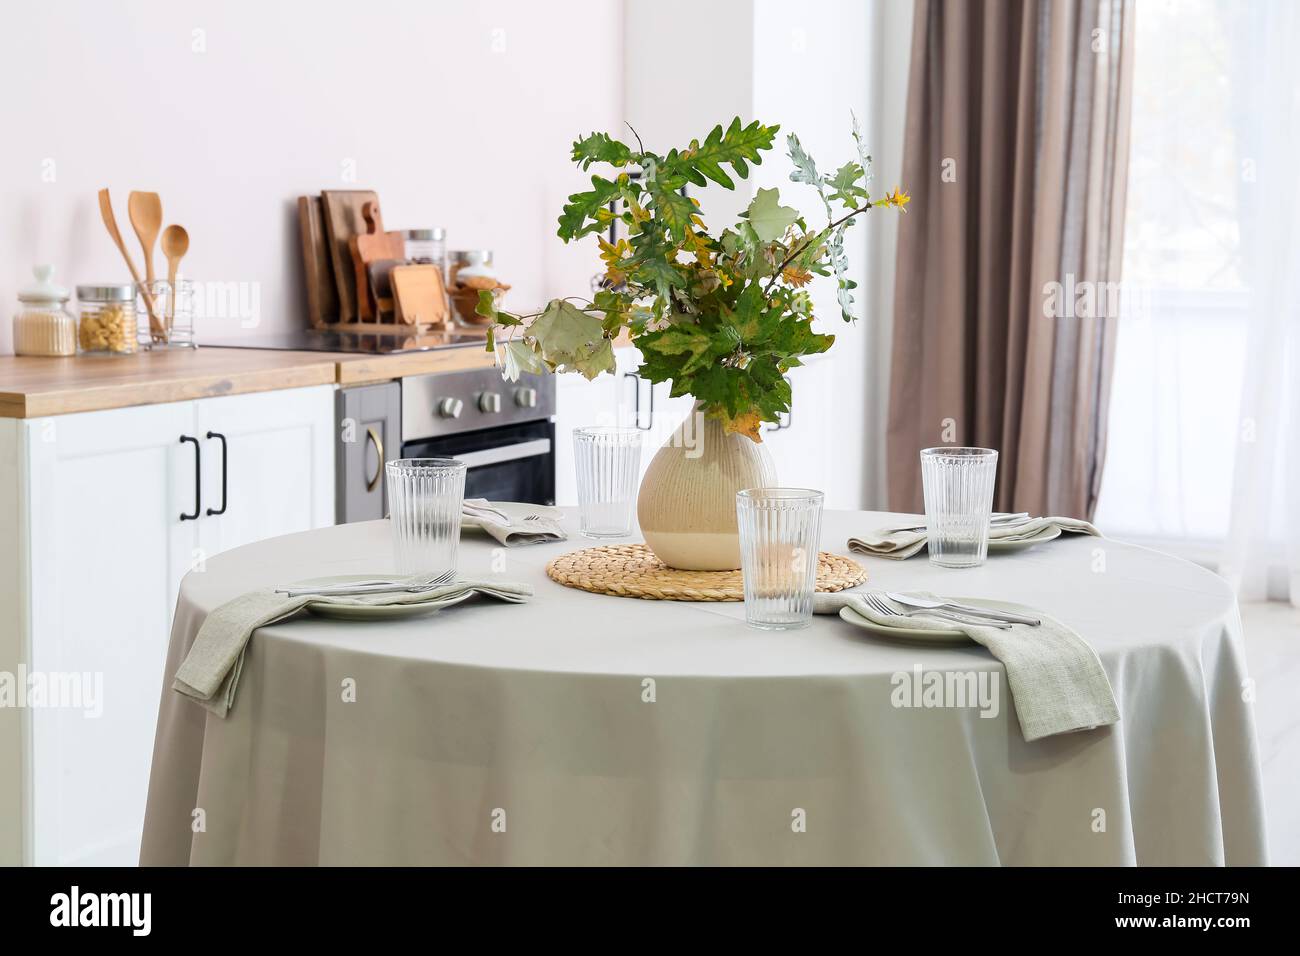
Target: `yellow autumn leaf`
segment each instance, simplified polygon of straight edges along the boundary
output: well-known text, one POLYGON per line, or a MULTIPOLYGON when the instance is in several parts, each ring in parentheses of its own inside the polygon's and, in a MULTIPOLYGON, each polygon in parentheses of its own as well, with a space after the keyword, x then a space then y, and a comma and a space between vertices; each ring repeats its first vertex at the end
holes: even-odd
POLYGON ((783 279, 789 284, 797 288, 804 286, 812 280, 813 274, 809 271, 792 265, 785 268, 782 273, 783 279))
POLYGON ((606 278, 612 285, 618 285, 625 281, 626 273, 620 268, 624 254, 631 253, 631 246, 625 238, 620 238, 615 245, 602 237, 598 237, 598 242, 600 249, 600 257, 606 266, 606 278))
POLYGON ((757 443, 762 442, 760 430, 762 420, 757 412, 751 410, 734 417, 723 417, 724 432, 744 435, 757 443))

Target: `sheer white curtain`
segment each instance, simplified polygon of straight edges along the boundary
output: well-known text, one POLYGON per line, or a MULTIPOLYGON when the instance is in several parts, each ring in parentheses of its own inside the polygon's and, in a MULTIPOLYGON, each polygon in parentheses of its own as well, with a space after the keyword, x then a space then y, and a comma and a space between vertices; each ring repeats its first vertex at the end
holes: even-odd
POLYGON ((1300 458, 1295 448, 1300 420, 1298 340, 1300 210, 1296 163, 1300 151, 1300 4, 1290 0, 1144 0, 1138 4, 1137 49, 1124 269, 1125 305, 1118 338, 1107 460, 1096 520, 1108 533, 1170 548, 1214 565, 1250 600, 1268 596, 1300 602, 1300 458))
POLYGON ((1242 257, 1249 301, 1244 380, 1236 454, 1230 530, 1221 570, 1245 599, 1278 598, 1300 607, 1300 451, 1296 448, 1300 430, 1300 190, 1297 163, 1300 158, 1300 5, 1293 0, 1258 0, 1242 6, 1235 26, 1232 70, 1240 79, 1242 109, 1237 117, 1239 150, 1247 175, 1240 208, 1242 257))

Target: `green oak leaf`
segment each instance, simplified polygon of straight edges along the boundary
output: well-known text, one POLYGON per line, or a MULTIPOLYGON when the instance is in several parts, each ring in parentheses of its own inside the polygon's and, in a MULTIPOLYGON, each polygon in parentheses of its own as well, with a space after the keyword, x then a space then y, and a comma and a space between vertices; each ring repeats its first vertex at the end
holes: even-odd
POLYGON ((858 181, 865 181, 865 171, 858 163, 850 162, 845 164, 832 176, 827 179, 826 183, 832 190, 831 198, 839 201, 852 210, 860 208, 861 202, 869 199, 869 193, 858 181))
POLYGON ((551 301, 542 314, 527 329, 527 335, 534 340, 543 359, 553 365, 572 366, 585 351, 589 355, 604 337, 601 321, 563 300, 557 299, 551 301))
POLYGON ((711 336, 697 325, 684 324, 645 334, 638 342, 643 354, 652 352, 661 355, 686 356, 680 367, 680 371, 685 373, 702 364, 712 344, 711 336))
POLYGON ((760 188, 747 210, 748 221, 758 238, 765 242, 771 242, 780 238, 799 217, 797 210, 779 204, 779 191, 774 188, 760 188))
POLYGON ((666 184, 663 179, 658 179, 651 186, 652 205, 658 218, 674 238, 681 239, 685 237, 687 231, 691 226, 691 217, 696 214, 696 206, 691 200, 666 184))
POLYGON ((564 205, 559 221, 558 236, 566 242, 603 229, 604 225, 596 219, 599 210, 603 209, 620 194, 620 186, 616 183, 594 175, 591 180, 593 186, 592 190, 570 195, 568 203, 564 205))
POLYGON ((749 164, 762 165, 761 151, 770 149, 779 126, 764 126, 756 120, 743 128, 739 117, 735 117, 725 131, 720 124, 711 131, 703 142, 693 141, 688 149, 680 151, 674 150, 664 159, 664 166, 699 186, 704 186, 706 178, 728 189, 735 189, 735 183, 721 165, 728 164, 741 179, 748 177, 749 164))
POLYGON ((594 162, 603 162, 622 167, 630 161, 632 153, 630 147, 619 141, 613 139, 605 132, 595 132, 585 138, 574 142, 572 148, 572 160, 585 172, 594 162))

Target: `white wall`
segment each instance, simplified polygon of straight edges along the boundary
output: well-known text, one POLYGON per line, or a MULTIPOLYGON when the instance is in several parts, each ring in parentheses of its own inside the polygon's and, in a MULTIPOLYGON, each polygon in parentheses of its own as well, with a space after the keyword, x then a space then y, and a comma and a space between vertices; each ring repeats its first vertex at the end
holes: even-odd
MULTIPOLYGON (((568 145, 578 133, 617 128, 622 121, 622 4, 614 0, 568 0, 562 5, 524 0, 225 1, 219 4, 163 0, 67 0, 57 3, 24 2, 6 5, 0 43, 5 148, 0 153, 0 353, 9 353, 14 298, 36 262, 53 262, 62 283, 130 280, 99 219, 96 191, 110 186, 122 230, 138 263, 142 256, 127 221, 126 198, 131 188, 160 192, 166 220, 188 228, 192 251, 183 270, 196 279, 255 283, 261 329, 298 327, 306 323, 296 217, 296 197, 326 188, 373 188, 379 192, 388 228, 445 225, 452 248, 495 248, 499 270, 515 287, 508 301, 518 307, 586 288, 596 266, 589 250, 563 246, 554 236, 560 205, 585 179, 568 163, 568 145), (343 178, 350 162, 356 170, 355 184, 343 178)), ((205 323, 198 333, 244 334, 238 315, 205 323)))
MULTIPOLYGON (((735 115, 782 126, 771 156, 732 195, 712 184, 698 195, 711 230, 731 224, 759 187, 779 187, 783 203, 799 208, 813 226, 824 223, 824 210, 812 188, 790 182, 785 134, 794 131, 825 173, 857 157, 851 135, 850 111, 859 116, 874 162, 873 194, 898 185, 913 4, 904 0, 725 0, 705 4, 688 0, 625 0, 625 113, 651 149, 662 151, 706 134, 712 126, 735 115), (694 46, 684 41, 683 23, 690 23, 694 46), (696 54, 687 66, 670 67, 692 51, 696 54), (681 58, 664 52, 680 48, 681 58)), ((816 279, 813 288, 820 329, 837 335, 830 362, 818 361, 819 374, 831 374, 835 407, 826 409, 844 443, 824 489, 831 507, 884 507, 884 443, 895 244, 900 217, 892 211, 870 212, 847 234, 846 247, 860 289, 855 290, 857 323, 848 326, 840 320, 833 279, 816 279)))

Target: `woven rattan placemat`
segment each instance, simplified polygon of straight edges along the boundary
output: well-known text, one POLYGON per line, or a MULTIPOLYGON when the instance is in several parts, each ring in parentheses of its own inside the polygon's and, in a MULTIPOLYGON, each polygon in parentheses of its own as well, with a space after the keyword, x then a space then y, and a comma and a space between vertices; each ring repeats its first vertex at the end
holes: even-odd
MULTIPOLYGON (((743 601, 741 571, 692 571, 669 568, 661 562, 644 543, 589 548, 565 554, 548 563, 546 570, 550 578, 563 585, 596 593, 655 600, 700 601, 743 601)), ((867 580, 867 570, 850 558, 825 552, 819 552, 816 590, 823 592, 841 591, 867 580)))

